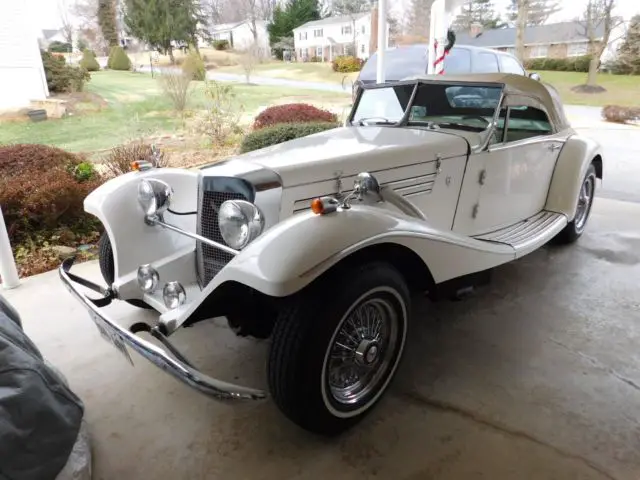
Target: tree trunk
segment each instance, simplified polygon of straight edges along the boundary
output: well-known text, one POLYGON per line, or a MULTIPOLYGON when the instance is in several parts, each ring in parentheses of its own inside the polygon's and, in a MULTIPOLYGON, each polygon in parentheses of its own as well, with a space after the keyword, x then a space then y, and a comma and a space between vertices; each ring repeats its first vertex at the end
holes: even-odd
POLYGON ((588 86, 597 86, 597 72, 599 64, 599 58, 594 56, 590 61, 589 68, 587 83, 588 86))
POLYGON ((516 55, 519 60, 524 63, 525 57, 524 38, 527 20, 528 6, 528 0, 518 0, 517 28, 516 33, 516 55))
POLYGON ((167 52, 169 56, 171 64, 174 65, 176 64, 175 58, 174 56, 172 47, 168 47, 167 52))

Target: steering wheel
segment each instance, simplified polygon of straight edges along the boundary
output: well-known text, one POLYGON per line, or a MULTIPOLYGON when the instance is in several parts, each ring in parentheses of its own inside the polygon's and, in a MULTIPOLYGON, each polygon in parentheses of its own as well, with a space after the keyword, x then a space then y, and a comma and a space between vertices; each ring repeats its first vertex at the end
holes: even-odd
POLYGON ((469 116, 465 116, 461 119, 465 120, 468 119, 474 119, 481 120, 485 125, 485 127, 487 127, 492 123, 483 117, 478 115, 467 115, 469 116))

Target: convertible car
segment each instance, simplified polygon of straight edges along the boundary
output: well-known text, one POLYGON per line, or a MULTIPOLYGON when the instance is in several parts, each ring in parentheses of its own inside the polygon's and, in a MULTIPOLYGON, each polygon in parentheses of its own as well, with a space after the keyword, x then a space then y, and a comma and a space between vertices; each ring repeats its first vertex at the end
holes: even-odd
POLYGON ((412 292, 426 292, 433 298, 450 298, 462 289, 484 282, 492 268, 515 260, 551 242, 573 243, 585 232, 597 181, 603 177, 603 156, 597 143, 574 132, 554 88, 521 75, 485 74, 454 77, 423 76, 386 84, 368 85, 360 91, 344 126, 256 151, 196 170, 160 168, 144 161, 134 164, 135 171, 110 180, 86 197, 85 210, 99 219, 106 229, 100 247, 100 265, 106 286, 97 285, 72 274, 73 257, 64 261, 59 270, 62 281, 87 309, 101 334, 130 361, 132 350, 195 389, 218 399, 264 399, 267 392, 218 380, 199 370, 170 340, 171 336, 201 320, 224 316, 235 333, 270 339, 267 373, 270 396, 285 415, 304 429, 326 435, 338 434, 361 420, 385 393, 399 365, 410 326, 412 292), (100 310, 115 298, 159 313, 155 320, 126 328, 100 310), (101 294, 97 299, 85 294, 87 288, 101 294))

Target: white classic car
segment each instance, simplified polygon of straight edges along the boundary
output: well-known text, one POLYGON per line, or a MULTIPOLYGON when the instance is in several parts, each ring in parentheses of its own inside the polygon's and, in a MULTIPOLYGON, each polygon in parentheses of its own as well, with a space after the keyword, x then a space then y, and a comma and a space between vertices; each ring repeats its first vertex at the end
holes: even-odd
POLYGON ((109 181, 87 196, 84 209, 102 221, 106 232, 101 242, 100 265, 107 287, 101 287, 70 273, 74 258, 67 259, 58 270, 66 287, 89 311, 100 332, 130 360, 129 350, 134 350, 171 375, 199 391, 218 399, 265 399, 263 391, 220 381, 198 370, 168 339, 180 329, 209 318, 225 316, 235 333, 271 339, 267 370, 270 394, 283 413, 302 428, 322 434, 336 434, 353 425, 372 409, 389 385, 402 356, 411 316, 410 293, 427 292, 433 298, 449 298, 460 290, 483 282, 493 267, 515 260, 552 241, 573 242, 583 233, 592 205, 597 177, 602 178, 603 160, 599 145, 572 130, 554 88, 520 75, 487 74, 457 77, 424 77, 366 87, 360 91, 345 126, 256 151, 196 170, 159 168, 142 161, 137 170, 109 181), (115 298, 158 311, 157 320, 125 328, 99 310, 115 298), (82 293, 83 286, 103 294, 95 300, 82 293), (143 339, 140 332, 150 333, 160 344, 143 339))

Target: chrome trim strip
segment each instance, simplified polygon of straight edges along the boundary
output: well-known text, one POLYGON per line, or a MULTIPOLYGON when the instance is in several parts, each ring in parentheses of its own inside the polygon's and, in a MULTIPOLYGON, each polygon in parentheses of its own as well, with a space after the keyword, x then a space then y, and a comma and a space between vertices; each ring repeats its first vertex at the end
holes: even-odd
MULTIPOLYGON (((88 311, 92 319, 99 319, 101 326, 108 330, 108 334, 113 335, 128 347, 135 351, 165 372, 189 386, 204 394, 219 400, 257 400, 267 398, 264 391, 236 385, 215 379, 199 371, 183 361, 173 359, 165 351, 122 327, 101 313, 95 302, 109 303, 111 298, 105 295, 102 299, 92 300, 82 293, 74 284, 69 276, 69 271, 75 259, 73 257, 64 261, 59 268, 59 274, 63 284, 69 291, 88 311)), ((161 335, 159 331, 155 333, 161 335)))
POLYGON ((232 248, 214 241, 202 236, 195 233, 189 232, 173 225, 167 223, 159 219, 155 219, 153 222, 154 225, 158 225, 169 230, 179 233, 194 239, 201 242, 222 250, 233 255, 237 255, 241 252, 232 248))

